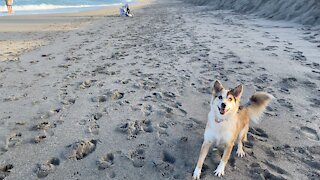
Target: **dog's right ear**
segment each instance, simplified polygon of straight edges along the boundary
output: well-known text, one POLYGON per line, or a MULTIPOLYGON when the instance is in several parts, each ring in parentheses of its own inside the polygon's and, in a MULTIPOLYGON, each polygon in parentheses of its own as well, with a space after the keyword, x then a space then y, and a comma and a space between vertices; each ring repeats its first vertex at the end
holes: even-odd
POLYGON ((219 92, 223 90, 224 88, 222 84, 221 85, 220 81, 216 80, 213 86, 212 93, 214 95, 219 92))

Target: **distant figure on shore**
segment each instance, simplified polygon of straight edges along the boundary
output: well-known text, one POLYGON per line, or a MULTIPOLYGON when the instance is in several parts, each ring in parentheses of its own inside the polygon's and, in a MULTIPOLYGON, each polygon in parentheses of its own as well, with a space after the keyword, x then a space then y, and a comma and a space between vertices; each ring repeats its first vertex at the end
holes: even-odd
POLYGON ((134 16, 129 12, 131 12, 129 8, 129 6, 130 5, 126 4, 124 6, 120 8, 120 16, 125 16, 130 17, 134 16))
POLYGON ((124 5, 126 6, 126 9, 127 15, 130 15, 130 10, 128 4, 124 5))
POLYGON ((13 10, 12 8, 13 0, 5 0, 8 12, 8 14, 12 14, 13 10))

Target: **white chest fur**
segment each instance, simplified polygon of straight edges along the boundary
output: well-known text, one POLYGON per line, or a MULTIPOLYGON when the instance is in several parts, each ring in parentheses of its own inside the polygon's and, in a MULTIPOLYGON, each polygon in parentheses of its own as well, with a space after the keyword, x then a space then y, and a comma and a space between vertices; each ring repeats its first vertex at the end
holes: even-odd
POLYGON ((233 128, 235 125, 234 119, 223 120, 222 122, 216 122, 215 119, 214 111, 211 110, 208 115, 208 120, 204 135, 204 141, 207 142, 216 143, 217 145, 221 143, 226 144, 224 143, 230 142, 231 138, 233 137, 232 132, 233 128))

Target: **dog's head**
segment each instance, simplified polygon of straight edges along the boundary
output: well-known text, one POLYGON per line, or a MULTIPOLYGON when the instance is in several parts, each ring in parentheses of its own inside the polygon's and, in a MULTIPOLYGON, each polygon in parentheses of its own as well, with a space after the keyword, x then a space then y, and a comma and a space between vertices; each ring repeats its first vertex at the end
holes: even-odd
POLYGON ((213 99, 211 103, 211 109, 214 110, 215 114, 216 114, 216 118, 223 120, 227 118, 229 116, 234 114, 238 111, 239 107, 239 104, 243 90, 243 86, 242 85, 238 85, 238 86, 230 90, 224 88, 222 84, 218 81, 218 80, 214 83, 212 92, 213 98, 213 99))

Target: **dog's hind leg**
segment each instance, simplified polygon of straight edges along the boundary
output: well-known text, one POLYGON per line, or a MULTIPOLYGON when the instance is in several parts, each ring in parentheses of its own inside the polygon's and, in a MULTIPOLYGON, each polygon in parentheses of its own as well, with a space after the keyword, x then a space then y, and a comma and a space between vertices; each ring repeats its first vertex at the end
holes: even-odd
POLYGON ((243 141, 247 141, 247 134, 249 129, 249 125, 246 125, 240 132, 239 134, 238 141, 237 153, 238 157, 244 157, 245 155, 245 153, 243 149, 243 141))
POLYGON ((202 145, 199 157, 196 168, 195 169, 193 175, 193 179, 197 180, 201 178, 200 177, 202 166, 206 157, 208 153, 208 151, 209 149, 212 144, 211 142, 204 142, 202 145))

